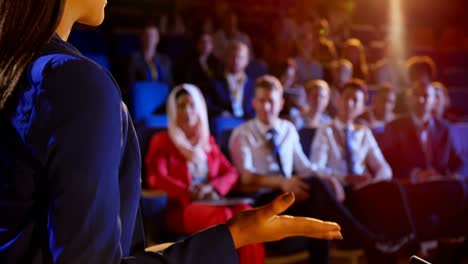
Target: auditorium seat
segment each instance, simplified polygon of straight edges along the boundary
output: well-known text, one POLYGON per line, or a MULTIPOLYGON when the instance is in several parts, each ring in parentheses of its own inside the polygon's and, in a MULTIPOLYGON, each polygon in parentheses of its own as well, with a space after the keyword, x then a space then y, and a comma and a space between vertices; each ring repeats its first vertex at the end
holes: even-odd
POLYGON ((155 112, 159 109, 164 109, 169 92, 169 88, 167 84, 155 82, 142 81, 134 83, 131 93, 131 113, 133 118, 137 123, 141 123, 148 126, 167 128, 167 118, 165 114, 156 114, 155 112))

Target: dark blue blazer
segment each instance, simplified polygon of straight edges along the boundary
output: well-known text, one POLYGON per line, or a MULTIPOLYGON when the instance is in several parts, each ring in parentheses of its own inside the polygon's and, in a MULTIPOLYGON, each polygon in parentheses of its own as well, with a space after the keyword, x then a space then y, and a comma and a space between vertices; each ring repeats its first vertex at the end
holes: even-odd
MULTIPOLYGON (((130 84, 136 81, 151 81, 149 69, 144 59, 143 54, 141 51, 132 54, 130 60, 130 64, 128 68, 129 72, 129 80, 130 84)), ((155 59, 155 64, 157 68, 158 76, 158 80, 155 81, 164 83, 171 86, 173 82, 172 71, 172 65, 171 61, 168 56, 158 53, 155 59)))
MULTIPOLYGON (((210 117, 216 117, 224 111, 228 111, 232 114, 233 112, 230 93, 228 84, 226 79, 222 78, 215 81, 215 91, 210 91, 207 95, 206 99, 210 117)), ((248 78, 244 86, 243 103, 244 116, 241 118, 249 119, 255 116, 255 113, 252 104, 252 100, 254 97, 254 80, 248 78)))
POLYGON ((135 131, 126 107, 122 102, 118 87, 111 75, 95 63, 85 58, 72 46, 55 36, 42 53, 29 67, 7 103, 6 108, 0 112, 0 128, 2 132, 0 139, 0 263, 149 263, 228 263, 237 263, 237 257, 228 228, 223 224, 195 235, 175 245, 162 254, 152 254, 144 253, 143 231, 139 211, 141 158, 135 131))
POLYGON ((442 174, 453 173, 458 171, 462 164, 461 159, 456 152, 450 133, 449 125, 442 120, 434 119, 433 125, 430 128, 430 142, 432 150, 432 158, 427 159, 425 154, 418 134, 418 130, 411 116, 407 115, 398 118, 386 125, 384 134, 380 143, 384 156, 392 168, 393 172, 395 178, 408 179, 413 169, 417 168, 424 169, 430 168, 430 166, 438 172, 442 174))

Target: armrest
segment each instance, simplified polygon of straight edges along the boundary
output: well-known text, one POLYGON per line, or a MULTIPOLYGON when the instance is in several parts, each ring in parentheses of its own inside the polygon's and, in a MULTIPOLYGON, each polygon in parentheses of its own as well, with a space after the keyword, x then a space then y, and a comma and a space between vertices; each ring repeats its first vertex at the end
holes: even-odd
POLYGON ((147 252, 155 252, 155 253, 163 251, 174 244, 173 242, 169 242, 171 243, 167 243, 157 244, 153 246, 148 247, 144 250, 147 252))
POLYGON ((163 197, 167 195, 164 191, 156 189, 142 189, 141 196, 144 198, 154 198, 163 197))

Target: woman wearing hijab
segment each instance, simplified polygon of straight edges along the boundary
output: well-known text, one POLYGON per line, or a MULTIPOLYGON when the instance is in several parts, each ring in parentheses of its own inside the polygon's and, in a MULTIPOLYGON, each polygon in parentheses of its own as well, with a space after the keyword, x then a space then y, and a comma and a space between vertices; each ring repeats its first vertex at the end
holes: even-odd
MULTIPOLYGON (((245 204, 230 206, 209 205, 195 202, 205 200, 218 200, 226 195, 234 186, 238 178, 237 172, 222 153, 209 133, 207 113, 205 101, 200 91, 196 86, 189 84, 182 84, 174 89, 169 96, 167 104, 167 110, 169 123, 168 131, 155 134, 151 140, 145 160, 147 171, 146 179, 149 187, 161 189, 169 195, 169 204, 166 211, 166 224, 169 229, 178 233, 191 234, 213 225, 223 223, 232 217, 234 213, 250 208, 245 204)), ((264 250, 262 244, 255 244, 238 249, 240 263, 264 263, 264 250)))

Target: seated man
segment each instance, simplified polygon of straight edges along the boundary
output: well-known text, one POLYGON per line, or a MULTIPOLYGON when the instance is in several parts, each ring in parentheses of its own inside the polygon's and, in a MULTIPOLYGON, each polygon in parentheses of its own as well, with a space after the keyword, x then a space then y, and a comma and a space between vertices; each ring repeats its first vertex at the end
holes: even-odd
POLYGON ((254 114, 252 107, 250 103, 253 97, 253 81, 248 78, 245 72, 249 59, 249 50, 247 46, 241 42, 233 41, 228 47, 226 54, 226 59, 225 72, 222 78, 217 80, 216 81, 215 91, 207 91, 206 95, 208 110, 211 117, 215 117, 220 115, 225 116, 231 116, 241 118, 251 118, 254 114))
MULTIPOLYGON (((395 245, 390 243, 383 243, 379 240, 353 217, 344 205, 335 198, 335 194, 321 178, 311 176, 315 173, 315 166, 311 164, 303 152, 300 144, 298 134, 293 124, 278 117, 283 104, 282 94, 283 90, 279 81, 271 76, 265 76, 258 79, 255 86, 253 104, 256 114, 256 118, 249 121, 234 130, 229 143, 231 157, 240 174, 240 188, 245 192, 249 192, 255 198, 258 205, 265 203, 271 200, 275 193, 287 190, 295 193, 298 201, 289 212, 293 214, 305 214, 309 216, 319 215, 328 220, 334 219, 342 225, 343 230, 355 243, 367 248, 375 248, 385 252, 395 252, 402 244, 395 245)), ((319 263, 328 263, 328 253, 326 246, 322 251, 316 248, 310 251, 312 259, 319 263)), ((338 197, 342 196, 340 185, 334 178, 328 178, 331 186, 338 193, 338 197)))
POLYGON ((407 99, 409 103, 410 113, 399 118, 391 122, 386 126, 383 151, 393 170, 397 172, 396 177, 400 179, 409 180, 422 181, 437 177, 447 177, 455 175, 458 169, 461 165, 461 160, 455 150, 450 134, 448 124, 441 120, 434 118, 431 114, 435 97, 435 89, 431 83, 421 82, 415 82, 410 91, 407 99), (404 151, 400 148, 404 146, 404 151))
POLYGON ((382 146, 383 152, 395 173, 395 178, 409 184, 405 185, 418 229, 418 235, 428 238, 432 238, 444 235, 451 234, 461 221, 460 213, 464 204, 463 197, 463 183, 457 179, 457 171, 461 165, 461 160, 455 150, 448 124, 441 120, 433 117, 431 113, 435 96, 435 89, 430 82, 415 82, 409 92, 408 100, 410 113, 400 117, 386 125, 382 146))
POLYGON ((396 118, 394 111, 396 100, 396 94, 393 88, 390 84, 380 84, 375 95, 372 99, 371 107, 367 109, 365 113, 364 113, 358 118, 358 122, 370 128, 374 132, 378 134, 382 134, 386 124, 390 122, 396 118))
POLYGON ((363 111, 367 89, 365 83, 358 79, 353 79, 344 85, 340 98, 340 102, 337 116, 330 124, 320 127, 317 132, 311 151, 311 161, 318 166, 318 173, 323 177, 330 177, 338 179, 344 187, 346 196, 345 204, 369 227, 375 232, 384 233, 390 237, 397 238, 412 233, 414 228, 406 200, 402 195, 400 183, 390 181, 392 177, 392 172, 369 128, 355 123, 355 119, 363 111), (388 218, 387 213, 391 214, 393 218, 388 218))
POLYGON ((129 83, 131 84, 136 81, 155 81, 164 83, 170 86, 172 85, 171 61, 166 55, 157 53, 157 48, 160 38, 158 28, 153 24, 148 24, 143 30, 141 34, 141 50, 131 55, 129 69, 129 83))

